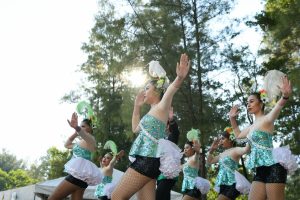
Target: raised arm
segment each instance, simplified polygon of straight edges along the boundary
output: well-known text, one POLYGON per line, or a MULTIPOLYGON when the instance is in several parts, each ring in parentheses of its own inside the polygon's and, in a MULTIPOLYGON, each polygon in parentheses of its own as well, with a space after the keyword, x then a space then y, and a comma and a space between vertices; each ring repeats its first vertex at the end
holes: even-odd
POLYGON ((228 114, 229 116, 230 122, 234 132, 235 136, 237 139, 241 139, 247 137, 248 132, 249 134, 249 130, 250 128, 248 127, 246 128, 241 131, 239 128, 236 118, 237 117, 239 112, 238 111, 238 106, 236 105, 234 106, 233 106, 228 114))
POLYGON ((180 61, 181 62, 177 63, 176 72, 177 76, 167 89, 162 99, 158 105, 160 109, 165 110, 163 111, 168 111, 171 106, 173 96, 180 87, 187 75, 189 71, 190 66, 190 62, 188 56, 185 54, 181 54, 180 61))
POLYGON ((201 145, 198 140, 194 140, 193 143, 193 148, 195 152, 195 155, 194 153, 192 161, 196 166, 199 161, 199 157, 201 152, 201 145))
POLYGON ((96 147, 96 143, 95 139, 91 134, 87 133, 79 126, 78 125, 78 115, 74 112, 72 115, 71 120, 72 121, 68 120, 69 125, 73 128, 74 128, 78 135, 90 145, 95 149, 96 147))
POLYGON ((77 132, 76 132, 72 134, 67 140, 64 145, 64 147, 68 149, 72 149, 73 147, 73 143, 74 139, 78 136, 77 132))
POLYGON ((274 107, 266 116, 266 120, 270 123, 274 123, 274 122, 278 117, 282 108, 283 108, 290 96, 292 91, 292 87, 290 82, 287 77, 282 77, 282 81, 283 83, 281 89, 282 96, 278 101, 274 107))
POLYGON ((139 125, 138 127, 140 120, 140 114, 141 108, 144 103, 143 98, 144 100, 144 91, 140 91, 137 95, 135 99, 134 107, 132 117, 132 129, 133 133, 137 133, 139 130, 139 125))
POLYGON ((123 150, 121 150, 118 154, 114 156, 112 160, 110 162, 108 167, 112 169, 114 168, 114 166, 118 160, 119 160, 125 155, 125 151, 123 150))
POLYGON ((168 140, 169 140, 174 143, 177 144, 178 144, 178 143, 180 132, 178 128, 178 125, 175 119, 174 118, 173 107, 171 107, 169 113, 169 132, 170 132, 168 136, 168 140))
POLYGON ((217 156, 213 156, 214 151, 218 148, 219 143, 220 139, 218 138, 214 138, 214 140, 208 152, 207 163, 209 164, 213 164, 218 162, 219 160, 219 155, 217 156))
POLYGON ((249 153, 251 148, 250 149, 250 145, 247 143, 245 147, 235 147, 234 152, 236 155, 236 156, 240 157, 245 154, 249 153))

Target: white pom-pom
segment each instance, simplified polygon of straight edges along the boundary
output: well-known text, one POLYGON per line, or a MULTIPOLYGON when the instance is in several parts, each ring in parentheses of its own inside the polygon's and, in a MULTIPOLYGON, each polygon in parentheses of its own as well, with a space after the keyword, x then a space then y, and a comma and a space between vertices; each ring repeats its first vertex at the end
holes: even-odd
POLYGON ((286 146, 282 147, 274 148, 272 152, 274 160, 282 165, 288 172, 291 176, 298 168, 297 159, 295 155, 293 155, 289 148, 289 146, 286 146))
POLYGON ((250 192, 251 184, 244 176, 237 171, 235 171, 236 187, 237 190, 242 194, 248 194, 250 192))
POLYGON ((160 77, 158 78, 164 77, 166 76, 166 72, 163 68, 159 63, 158 61, 151 61, 149 64, 149 73, 151 77, 160 77))
POLYGON ((263 89, 266 90, 269 100, 271 101, 275 99, 278 95, 279 97, 281 92, 280 89, 282 85, 282 77, 286 76, 285 75, 283 72, 276 70, 271 70, 267 72, 263 80, 264 81, 263 85, 263 89))
POLYGON ((104 193, 108 198, 109 199, 111 199, 111 195, 113 191, 116 186, 116 184, 112 183, 109 183, 105 184, 105 185, 103 189, 104 193))
POLYGON ((196 177, 195 180, 195 184, 196 188, 200 190, 201 194, 207 194, 209 192, 210 188, 210 182, 208 180, 201 177, 196 177))
POLYGON ((159 168, 163 175, 169 179, 171 179, 177 177, 181 171, 181 158, 183 155, 180 148, 177 145, 170 141, 165 139, 161 139, 159 140, 158 149, 158 153, 160 156, 160 168, 159 168))

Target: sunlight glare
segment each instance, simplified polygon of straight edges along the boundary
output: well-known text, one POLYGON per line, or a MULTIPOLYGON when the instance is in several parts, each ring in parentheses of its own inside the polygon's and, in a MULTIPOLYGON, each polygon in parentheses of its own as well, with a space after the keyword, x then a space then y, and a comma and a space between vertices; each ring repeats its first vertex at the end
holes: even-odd
POLYGON ((127 73, 126 78, 131 86, 136 87, 140 87, 144 85, 146 81, 146 74, 140 69, 135 69, 127 73))

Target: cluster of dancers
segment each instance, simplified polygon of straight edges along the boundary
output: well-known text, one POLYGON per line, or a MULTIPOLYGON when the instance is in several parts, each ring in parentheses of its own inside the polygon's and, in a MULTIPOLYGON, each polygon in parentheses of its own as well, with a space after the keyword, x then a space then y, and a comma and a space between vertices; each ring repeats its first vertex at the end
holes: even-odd
MULTIPOLYGON (((83 199, 83 194, 88 185, 97 185, 95 195, 98 199, 127 200, 135 195, 140 200, 171 200, 170 191, 178 180, 179 173, 183 172, 182 190, 184 200, 201 199, 201 196, 209 192, 211 183, 206 179, 199 177, 199 171, 201 151, 201 146, 196 130, 192 129, 187 135, 187 140, 183 151, 177 146, 179 135, 178 125, 173 115, 172 100, 174 95, 178 90, 187 76, 190 68, 190 60, 186 54, 182 54, 176 68, 176 79, 170 84, 162 67, 155 61, 149 63, 149 74, 153 77, 146 85, 143 91, 139 92, 135 99, 132 117, 132 130, 137 136, 133 143, 129 153, 130 165, 117 183, 113 184, 113 172, 114 166, 120 158, 124 156, 125 151, 107 153, 100 161, 100 170, 91 160, 91 154, 98 148, 93 134, 92 123, 91 119, 85 119, 78 126, 78 115, 74 112, 68 123, 75 131, 66 142, 65 147, 73 150, 73 158, 65 164, 65 170, 68 174, 47 200, 58 200, 63 199, 70 195, 73 200, 83 199), (141 117, 141 109, 144 104, 150 105, 150 109, 147 114, 141 117), (78 137, 82 138, 75 144, 74 139, 78 137), (181 163, 183 154, 185 155, 184 164, 181 163)), ((239 110, 238 106, 233 106, 229 113, 229 119, 231 126, 226 128, 219 137, 215 138, 206 157, 208 165, 218 163, 219 168, 215 183, 215 189, 218 193, 217 199, 224 200, 236 199, 240 194, 247 194, 250 200, 283 200, 287 174, 295 171, 298 166, 295 158, 287 147, 273 148, 272 138, 274 130, 274 123, 290 96, 292 91, 291 83, 286 76, 280 76, 279 92, 281 96, 271 110, 266 115, 264 111, 266 103, 262 91, 250 94, 247 101, 247 110, 255 119, 252 125, 240 130, 237 121, 239 110), (246 178, 238 172, 238 165, 243 154, 248 154, 246 167, 254 172, 254 177, 251 185, 246 178), (236 142, 239 139, 246 139, 247 143, 245 146, 238 146, 236 142), (220 146, 224 150, 220 153, 216 151, 220 146)))

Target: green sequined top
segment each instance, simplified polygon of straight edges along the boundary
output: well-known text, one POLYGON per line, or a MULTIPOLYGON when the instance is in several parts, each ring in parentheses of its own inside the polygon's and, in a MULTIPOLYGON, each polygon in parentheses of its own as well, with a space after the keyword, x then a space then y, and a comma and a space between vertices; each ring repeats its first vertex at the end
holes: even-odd
POLYGON ((80 147, 80 145, 76 143, 73 146, 73 150, 72 148, 73 154, 73 158, 78 157, 79 157, 83 158, 87 160, 91 160, 92 153, 89 150, 82 147, 80 147))
POLYGON ((146 114, 141 120, 140 125, 141 129, 131 148, 129 155, 135 157, 135 155, 143 156, 148 157, 158 158, 157 152, 158 140, 166 137, 166 124, 152 116, 148 114, 146 114))
POLYGON ((198 177, 198 173, 199 169, 191 167, 186 163, 185 165, 184 163, 183 171, 184 179, 183 177, 182 187, 181 191, 184 192, 188 189, 189 190, 190 190, 194 189, 195 185, 195 178, 198 177))
POLYGON ((104 193, 104 189, 105 185, 112 182, 112 177, 110 176, 104 176, 104 178, 103 178, 101 183, 98 185, 97 185, 94 195, 97 197, 106 196, 105 191, 104 193))
POLYGON ((232 185, 235 183, 236 183, 234 171, 238 169, 238 163, 235 161, 229 156, 222 157, 224 158, 219 159, 219 171, 217 176, 216 183, 217 186, 224 185, 232 185))
POLYGON ((276 163, 273 158, 272 151, 273 149, 272 136, 270 133, 258 130, 256 130, 252 132, 246 137, 250 140, 249 141, 251 147, 251 151, 247 160, 246 165, 247 168, 252 169, 262 166, 270 166, 276 163))

